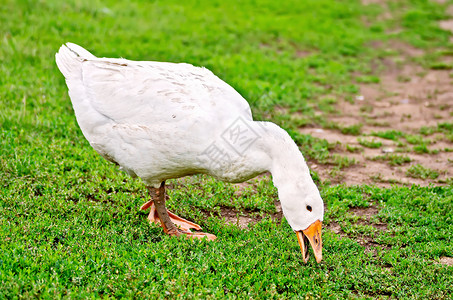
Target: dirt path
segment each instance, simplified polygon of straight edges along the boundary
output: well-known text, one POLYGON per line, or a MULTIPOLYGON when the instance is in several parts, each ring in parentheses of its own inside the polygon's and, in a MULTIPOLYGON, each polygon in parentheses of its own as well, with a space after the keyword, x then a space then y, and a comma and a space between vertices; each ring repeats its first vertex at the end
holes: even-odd
MULTIPOLYGON (((334 152, 355 159, 356 163, 350 167, 337 171, 330 165, 309 164, 324 180, 329 179, 332 183, 361 184, 376 184, 380 186, 388 186, 394 184, 414 184, 427 185, 431 183, 440 184, 450 183, 453 175, 453 141, 451 136, 438 128, 439 123, 453 123, 453 88, 451 74, 449 70, 425 70, 411 62, 401 65, 389 60, 383 62, 386 67, 380 78, 380 83, 360 85, 360 92, 353 101, 340 100, 337 106, 337 112, 327 117, 341 128, 353 126, 361 126, 359 135, 342 134, 339 130, 330 130, 323 128, 301 128, 301 132, 338 144, 334 152), (374 136, 385 131, 392 138, 385 138, 374 136), (366 142, 380 143, 380 147, 372 148, 366 142)), ((393 45, 404 57, 420 56, 423 52, 396 41, 393 45)))

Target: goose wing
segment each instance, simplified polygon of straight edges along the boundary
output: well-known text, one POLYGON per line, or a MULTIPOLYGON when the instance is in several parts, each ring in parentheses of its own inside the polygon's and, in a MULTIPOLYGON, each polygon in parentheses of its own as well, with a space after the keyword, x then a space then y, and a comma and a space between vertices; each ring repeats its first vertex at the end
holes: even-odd
POLYGON ((83 62, 82 71, 83 83, 86 89, 86 93, 92 105, 100 114, 118 123, 127 123, 145 125, 150 125, 162 122, 176 122, 182 120, 187 120, 201 115, 210 116, 215 120, 230 119, 240 116, 247 119, 252 120, 250 108, 246 100, 231 87, 205 68, 198 68, 188 64, 181 64, 150 62, 138 62, 121 59, 96 59, 83 62))

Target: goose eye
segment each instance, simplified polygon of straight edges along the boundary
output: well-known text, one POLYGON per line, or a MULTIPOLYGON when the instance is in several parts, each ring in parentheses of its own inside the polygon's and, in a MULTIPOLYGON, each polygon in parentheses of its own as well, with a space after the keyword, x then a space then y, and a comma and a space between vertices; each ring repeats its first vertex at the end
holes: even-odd
POLYGON ((309 205, 306 206, 307 210, 311 212, 312 211, 312 207, 309 205))

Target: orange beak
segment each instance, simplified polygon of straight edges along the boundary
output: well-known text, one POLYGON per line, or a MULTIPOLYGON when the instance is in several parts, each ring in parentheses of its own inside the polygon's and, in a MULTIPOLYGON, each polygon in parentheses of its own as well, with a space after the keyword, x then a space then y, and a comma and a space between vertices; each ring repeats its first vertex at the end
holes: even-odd
POLYGON ((317 262, 320 263, 322 259, 322 240, 321 233, 322 221, 317 220, 306 229, 302 231, 296 231, 297 238, 302 252, 304 262, 306 263, 309 257, 308 252, 308 242, 310 243, 314 253, 317 262))

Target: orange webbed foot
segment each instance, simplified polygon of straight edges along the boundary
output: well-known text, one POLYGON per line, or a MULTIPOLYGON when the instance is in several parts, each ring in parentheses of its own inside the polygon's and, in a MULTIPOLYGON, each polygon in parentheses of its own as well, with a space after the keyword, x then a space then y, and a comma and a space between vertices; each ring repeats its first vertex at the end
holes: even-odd
MULTIPOLYGON (((200 232, 191 232, 190 229, 201 230, 201 227, 199 225, 178 216, 167 210, 168 216, 169 214, 170 219, 175 226, 175 230, 171 230, 167 232, 165 228, 163 229, 168 234, 175 236, 185 235, 190 238, 202 239, 206 237, 208 240, 212 241, 216 239, 216 236, 212 234, 200 232)), ((159 217, 153 201, 151 200, 141 206, 140 210, 145 210, 150 208, 150 212, 148 216, 148 220, 152 223, 158 224, 163 227, 161 221, 159 217)))

